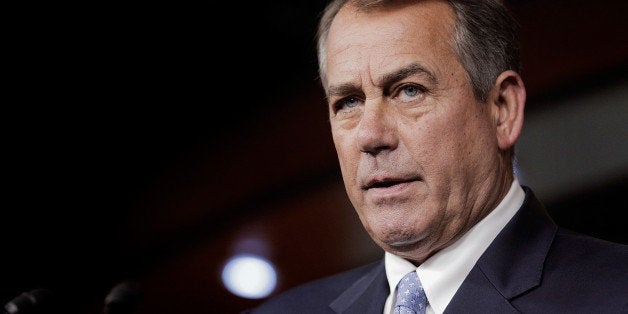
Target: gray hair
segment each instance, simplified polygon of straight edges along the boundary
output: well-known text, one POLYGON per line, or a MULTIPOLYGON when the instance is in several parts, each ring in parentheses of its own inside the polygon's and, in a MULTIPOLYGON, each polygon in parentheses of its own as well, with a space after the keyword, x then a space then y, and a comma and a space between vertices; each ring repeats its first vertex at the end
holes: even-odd
MULTIPOLYGON (((520 55, 516 21, 504 5, 501 0, 446 0, 455 12, 456 20, 452 46, 462 64, 470 78, 475 97, 482 101, 486 101, 490 90, 499 74, 507 70, 520 71, 520 55)), ((345 4, 350 3, 360 10, 368 10, 373 8, 396 4, 401 1, 389 0, 332 0, 324 10, 320 20, 317 34, 318 48, 319 75, 326 89, 326 43, 330 27, 335 16, 345 4)))

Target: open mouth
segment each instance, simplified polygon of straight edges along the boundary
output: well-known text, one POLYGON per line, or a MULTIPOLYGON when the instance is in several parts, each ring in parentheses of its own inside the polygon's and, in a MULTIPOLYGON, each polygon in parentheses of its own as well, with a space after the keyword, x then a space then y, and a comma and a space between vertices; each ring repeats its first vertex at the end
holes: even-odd
POLYGON ((366 190, 377 188, 387 188, 406 183, 408 183, 419 180, 418 178, 402 179, 394 179, 390 178, 392 179, 386 179, 376 180, 378 179, 371 180, 365 185, 361 189, 366 190))

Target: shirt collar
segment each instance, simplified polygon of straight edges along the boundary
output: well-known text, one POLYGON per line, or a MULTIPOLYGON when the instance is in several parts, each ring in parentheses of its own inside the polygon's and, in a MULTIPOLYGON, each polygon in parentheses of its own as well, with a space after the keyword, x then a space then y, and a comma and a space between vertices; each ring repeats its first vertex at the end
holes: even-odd
POLYGON ((519 209, 525 199, 525 194, 516 177, 512 183, 509 191, 497 207, 468 231, 459 239, 447 247, 441 250, 429 258, 417 268, 410 262, 398 256, 385 252, 385 269, 391 293, 386 303, 388 312, 391 308, 397 282, 408 272, 416 270, 426 293, 428 301, 428 313, 442 313, 445 309, 464 280, 479 258, 498 234, 519 209))

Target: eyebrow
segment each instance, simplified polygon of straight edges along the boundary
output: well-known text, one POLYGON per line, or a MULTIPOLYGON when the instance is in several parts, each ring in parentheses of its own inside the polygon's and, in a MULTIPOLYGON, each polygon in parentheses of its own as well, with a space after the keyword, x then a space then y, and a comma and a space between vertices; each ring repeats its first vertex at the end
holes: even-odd
POLYGON ((340 96, 352 94, 357 93, 361 93, 360 88, 356 85, 352 83, 344 83, 342 84, 329 86, 328 88, 327 95, 327 99, 329 99, 333 97, 334 96, 340 96))
POLYGON ((415 75, 423 75, 429 80, 431 84, 436 85, 438 82, 435 76, 431 72, 421 65, 417 63, 413 63, 409 65, 402 68, 391 73, 386 74, 382 76, 380 86, 389 86, 396 82, 400 81, 408 77, 415 75))
MULTIPOLYGON (((438 82, 435 76, 431 72, 421 65, 417 63, 413 63, 395 71, 383 75, 380 80, 379 86, 383 86, 385 88, 393 84, 406 78, 417 74, 425 76, 433 85, 437 85, 438 82)), ((362 93, 360 87, 352 83, 344 83, 342 84, 329 86, 327 94, 328 99, 334 96, 339 96, 358 93, 362 93)))

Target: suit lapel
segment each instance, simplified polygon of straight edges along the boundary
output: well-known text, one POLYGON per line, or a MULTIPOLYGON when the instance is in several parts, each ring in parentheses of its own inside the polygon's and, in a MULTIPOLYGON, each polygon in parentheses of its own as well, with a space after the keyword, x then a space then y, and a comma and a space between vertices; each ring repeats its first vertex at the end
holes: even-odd
POLYGON ((519 313, 499 292, 491 283, 478 267, 474 267, 468 275, 463 283, 443 313, 519 313))
POLYGON ((370 271, 356 281, 335 300, 330 304, 330 308, 337 313, 349 313, 364 314, 368 313, 381 314, 383 310, 385 301, 389 293, 389 288, 385 273, 384 261, 383 260, 370 271))
POLYGON ((510 313, 518 311, 510 305, 510 300, 540 284, 545 259, 555 235, 557 227, 547 214, 543 206, 537 199, 529 188, 523 187, 526 193, 526 197, 522 207, 491 244, 477 262, 459 289, 446 309, 445 313, 473 312, 473 308, 480 312, 494 311, 501 313, 510 313))

